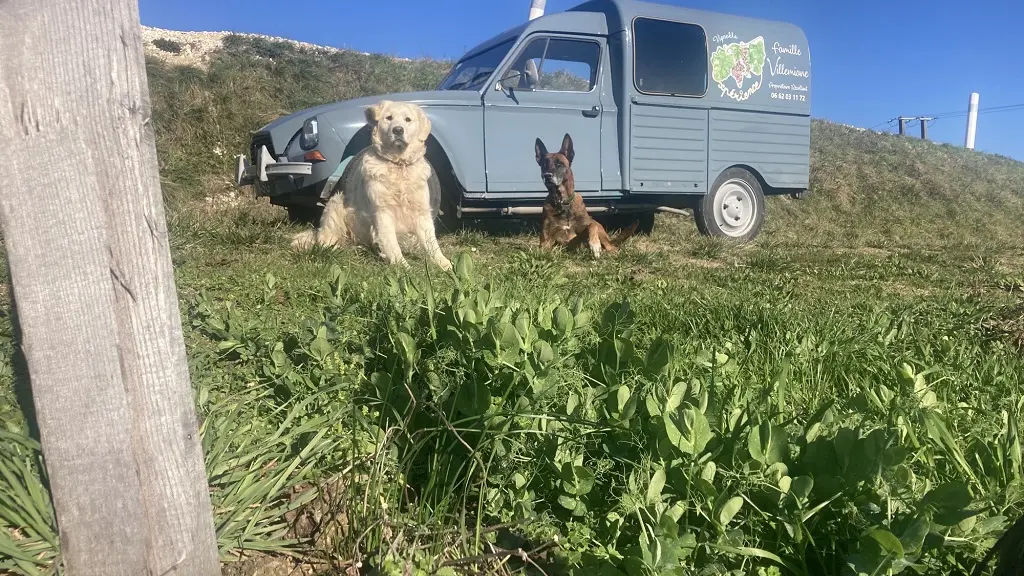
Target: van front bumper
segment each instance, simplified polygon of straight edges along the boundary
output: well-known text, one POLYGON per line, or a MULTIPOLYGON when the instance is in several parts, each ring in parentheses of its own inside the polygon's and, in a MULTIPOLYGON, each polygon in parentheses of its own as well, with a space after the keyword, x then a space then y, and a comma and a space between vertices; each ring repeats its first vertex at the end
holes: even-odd
POLYGON ((235 178, 236 186, 253 185, 257 190, 258 196, 261 190, 273 189, 272 183, 277 180, 284 179, 291 181, 296 177, 311 175, 313 166, 312 162, 296 162, 278 161, 271 156, 265 145, 261 145, 256 152, 256 156, 252 165, 244 155, 238 155, 236 159, 235 178))

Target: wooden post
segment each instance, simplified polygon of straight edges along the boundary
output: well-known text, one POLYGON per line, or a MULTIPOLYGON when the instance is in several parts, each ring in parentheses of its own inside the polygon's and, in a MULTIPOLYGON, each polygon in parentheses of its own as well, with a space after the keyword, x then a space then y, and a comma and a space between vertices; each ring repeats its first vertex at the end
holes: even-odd
POLYGON ((921 140, 928 140, 927 131, 927 122, 932 119, 923 117, 919 119, 920 124, 921 140))
POLYGON ((22 341, 68 576, 211 575, 220 573, 208 486, 186 358, 161 194, 136 0, 7 0, 0 3, 0 141, 4 150, 0 183, 0 222, 7 251, 22 341))
POLYGON ((905 135, 906 118, 899 116, 898 119, 898 132, 900 136, 905 135))

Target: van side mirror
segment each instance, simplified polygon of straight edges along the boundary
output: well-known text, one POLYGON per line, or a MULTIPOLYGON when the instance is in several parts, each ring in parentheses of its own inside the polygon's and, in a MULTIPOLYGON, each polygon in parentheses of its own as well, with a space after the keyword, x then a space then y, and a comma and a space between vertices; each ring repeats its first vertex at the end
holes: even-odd
POLYGON ((496 84, 495 89, 497 91, 504 91, 507 82, 512 81, 512 86, 518 85, 520 78, 522 74, 517 70, 510 70, 507 74, 502 77, 496 84))

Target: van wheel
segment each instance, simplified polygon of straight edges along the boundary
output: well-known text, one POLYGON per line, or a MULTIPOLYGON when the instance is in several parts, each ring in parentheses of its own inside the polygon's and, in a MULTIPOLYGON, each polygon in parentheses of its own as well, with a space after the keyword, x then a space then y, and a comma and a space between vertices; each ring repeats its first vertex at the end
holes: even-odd
POLYGON ((699 199, 693 213, 696 226, 702 235, 722 237, 745 242, 752 240, 759 234, 764 222, 765 208, 765 199, 759 182, 750 172, 742 168, 734 167, 723 172, 716 180, 710 192, 699 199))
POLYGON ((457 217, 456 206, 453 197, 458 188, 451 183, 452 179, 450 175, 446 175, 438 171, 434 160, 428 159, 431 169, 431 175, 428 182, 431 209, 434 216, 436 234, 447 232, 455 232, 462 227, 463 221, 457 217))

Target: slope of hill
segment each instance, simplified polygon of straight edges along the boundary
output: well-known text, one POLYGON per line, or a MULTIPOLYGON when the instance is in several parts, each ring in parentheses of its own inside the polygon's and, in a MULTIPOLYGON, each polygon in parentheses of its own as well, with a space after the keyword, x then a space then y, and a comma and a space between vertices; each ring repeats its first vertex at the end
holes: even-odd
MULTIPOLYGON (((255 36, 145 30, 148 76, 176 276, 222 555, 233 562, 227 574, 287 574, 295 560, 256 553, 290 551, 303 559, 303 573, 453 574, 460 573, 806 575, 920 570, 938 574, 968 573, 1024 507, 1019 433, 1024 402, 1024 309, 1019 294, 1024 282, 1024 164, 1004 158, 815 120, 812 131, 812 195, 808 200, 772 199, 765 231, 755 244, 739 246, 698 236, 690 219, 659 215, 654 235, 632 239, 620 253, 595 262, 583 255, 537 252, 533 231, 471 228, 439 239, 459 271, 450 277, 418 264, 400 275, 363 249, 292 254, 287 242, 296 229, 282 213, 231 186, 232 156, 246 151, 250 132, 279 115, 332 100, 432 87, 447 70, 448 62, 403 60, 255 36)), ((0 573, 48 573, 58 544, 38 471, 37 447, 28 439, 0 444, 0 573)), ((14 440, 25 433, 26 379, 6 313, 0 317, 0 415, 14 440)))
MULTIPOLYGON (((149 29, 145 33, 160 151, 166 174, 179 185, 230 173, 230 156, 245 151, 249 132, 277 116, 320 103, 366 95, 433 87, 447 70, 448 62, 403 60, 250 35, 244 36, 216 33, 178 33, 149 29), (202 67, 185 69, 182 64, 202 67)), ((776 201, 769 228, 786 235, 817 236, 856 243, 899 238, 924 242, 948 242, 951 237, 967 244, 989 240, 1020 244, 1022 228, 1017 224, 1024 213, 1024 163, 954 147, 815 120, 812 132, 812 200, 800 203, 776 201)))

